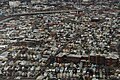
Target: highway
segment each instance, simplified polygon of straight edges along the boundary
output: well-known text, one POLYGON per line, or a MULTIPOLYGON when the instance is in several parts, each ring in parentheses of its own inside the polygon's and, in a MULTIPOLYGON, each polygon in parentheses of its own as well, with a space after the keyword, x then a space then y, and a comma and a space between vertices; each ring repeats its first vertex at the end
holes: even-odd
MULTIPOLYGON (((34 15, 41 14, 50 14, 61 13, 65 13, 78 12, 85 11, 82 9, 78 9, 80 10, 76 9, 74 10, 63 10, 51 11, 47 11, 35 12, 27 13, 29 12, 23 13, 17 13, 6 15, 9 17, 24 16, 34 15)), ((119 12, 120 12, 120 11, 119 10, 119 12)))
POLYGON ((77 12, 84 11, 82 10, 59 10, 55 11, 44 11, 38 12, 26 13, 28 12, 24 13, 20 13, 10 14, 6 16, 1 19, 0 18, 0 23, 2 23, 6 21, 11 20, 13 16, 14 17, 25 16, 35 15, 40 14, 49 14, 62 13, 66 13, 77 12))
MULTIPOLYGON (((76 9, 74 10, 63 10, 51 11, 47 11, 35 12, 27 13, 29 12, 23 13, 17 13, 6 15, 10 17, 23 16, 35 15, 40 14, 50 14, 61 13, 65 13, 78 12, 85 11, 82 9, 76 9)), ((120 14, 120 9, 119 12, 120 14)), ((94 10, 93 9, 93 11, 94 11, 94 10)))
POLYGON ((56 11, 43 11, 39 12, 27 13, 18 13, 7 15, 10 16, 14 17, 17 16, 24 16, 31 15, 44 14, 49 14, 60 13, 64 13, 77 12, 84 11, 82 10, 60 10, 56 11))

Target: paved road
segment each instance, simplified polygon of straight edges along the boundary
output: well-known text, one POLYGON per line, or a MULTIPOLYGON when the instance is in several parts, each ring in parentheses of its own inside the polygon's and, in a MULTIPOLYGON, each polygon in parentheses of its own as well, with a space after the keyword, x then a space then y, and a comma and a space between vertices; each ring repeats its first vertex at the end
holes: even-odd
POLYGON ((4 18, 0 19, 0 24, 10 20, 14 18, 15 17, 6 16, 8 17, 2 17, 4 18))
POLYGON ((27 13, 21 13, 11 14, 7 16, 23 16, 30 15, 43 14, 47 14, 60 13, 66 13, 75 12, 84 11, 82 10, 60 10, 56 11, 43 11, 39 12, 27 13))
POLYGON ((4 23, 3 22, 13 19, 11 18, 14 17, 18 16, 16 17, 21 16, 26 16, 31 15, 44 14, 49 14, 60 13, 64 13, 77 12, 84 11, 82 10, 59 10, 57 11, 43 11, 39 12, 27 13, 20 13, 10 14, 6 16, 2 19, 0 19, 0 23, 4 23))

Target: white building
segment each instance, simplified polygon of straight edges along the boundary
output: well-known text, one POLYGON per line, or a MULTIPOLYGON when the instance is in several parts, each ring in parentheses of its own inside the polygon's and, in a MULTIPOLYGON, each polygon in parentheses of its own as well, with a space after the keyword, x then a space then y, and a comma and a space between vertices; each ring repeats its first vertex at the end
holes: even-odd
POLYGON ((31 0, 31 3, 35 3, 46 2, 48 0, 31 0))
POLYGON ((84 2, 88 2, 90 0, 83 0, 84 2))
POLYGON ((20 1, 9 1, 9 6, 12 7, 16 7, 20 5, 20 1))

